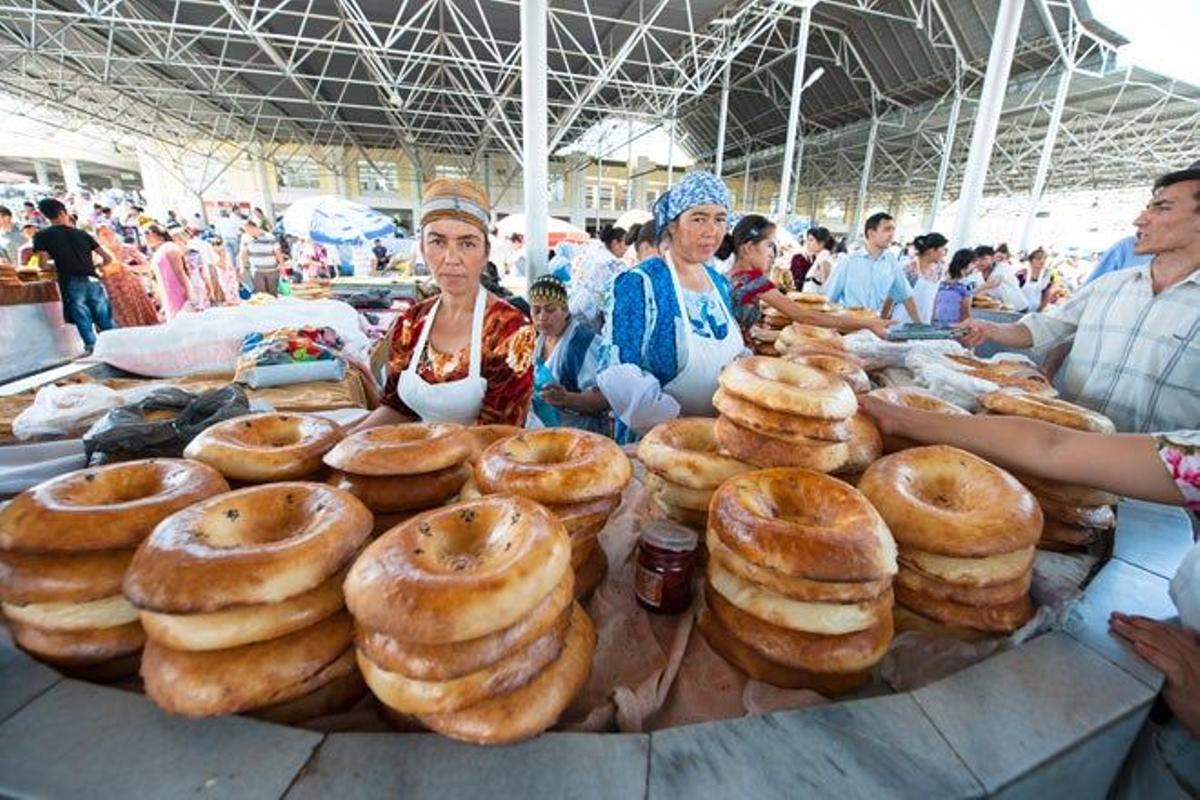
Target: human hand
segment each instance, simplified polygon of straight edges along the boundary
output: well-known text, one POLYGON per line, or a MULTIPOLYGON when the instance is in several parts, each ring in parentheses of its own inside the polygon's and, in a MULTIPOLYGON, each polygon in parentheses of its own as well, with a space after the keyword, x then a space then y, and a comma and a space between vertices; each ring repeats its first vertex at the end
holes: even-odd
POLYGON ((1157 621, 1141 616, 1135 616, 1114 612, 1109 619, 1112 632, 1129 642, 1136 653, 1165 675, 1166 682, 1162 697, 1175 715, 1192 736, 1200 736, 1200 633, 1177 624, 1157 621))
POLYGON ((973 347, 990 340, 994 334, 997 324, 992 322, 976 319, 969 319, 956 326, 955 330, 962 332, 961 342, 964 346, 973 347))
POLYGON ((570 393, 562 386, 557 384, 552 384, 546 386, 542 391, 542 399, 549 404, 555 407, 561 408, 568 406, 570 393))
POLYGON ((859 409, 872 418, 882 433, 887 434, 895 434, 905 427, 904 417, 909 409, 868 394, 858 395, 859 409))
POLYGON ((893 319, 874 319, 867 322, 865 326, 867 330, 871 331, 876 337, 882 340, 886 340, 888 335, 888 329, 898 322, 893 319))

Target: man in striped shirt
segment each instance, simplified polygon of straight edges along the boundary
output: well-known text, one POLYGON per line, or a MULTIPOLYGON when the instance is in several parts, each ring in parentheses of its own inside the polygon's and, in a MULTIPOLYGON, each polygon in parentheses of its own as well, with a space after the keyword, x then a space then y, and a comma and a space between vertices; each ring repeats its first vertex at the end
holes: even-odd
POLYGON ((257 221, 248 218, 243 225, 243 234, 240 259, 242 269, 249 272, 254 292, 277 295, 279 273, 284 261, 282 251, 275 237, 261 228, 257 221))
POLYGON ((1074 297, 1041 313, 1028 314, 1017 323, 999 324, 976 319, 966 323, 964 343, 972 346, 988 340, 1010 348, 1049 348, 1075 337, 1060 377, 1064 397, 1108 415, 1122 432, 1146 432, 1196 428, 1200 423, 1200 340, 1200 163, 1187 169, 1168 174, 1156 181, 1151 201, 1134 222, 1136 233, 1135 254, 1153 254, 1150 264, 1107 274, 1083 287, 1074 297))

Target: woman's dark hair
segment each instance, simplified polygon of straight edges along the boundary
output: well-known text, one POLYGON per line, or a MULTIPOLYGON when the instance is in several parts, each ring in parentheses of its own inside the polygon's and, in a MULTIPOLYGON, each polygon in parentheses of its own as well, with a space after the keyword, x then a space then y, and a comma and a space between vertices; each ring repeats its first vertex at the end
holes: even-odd
POLYGON ((1038 247, 1031 251, 1028 255, 1026 260, 1030 262, 1039 256, 1045 256, 1046 254, 1044 248, 1038 247))
POLYGON ((837 245, 835 238, 827 228, 815 226, 806 231, 806 236, 810 236, 820 243, 823 249, 833 251, 837 245))
POLYGON ((146 233, 151 234, 165 241, 169 241, 172 237, 164 227, 157 223, 149 225, 146 229, 146 233))
POLYGON ((624 242, 626 234, 625 230, 618 227, 606 226, 599 234, 600 241, 607 247, 611 247, 612 243, 617 242, 624 242))
POLYGON ((950 277, 957 280, 962 278, 965 271, 976 258, 975 251, 969 248, 963 248, 956 251, 953 256, 949 265, 948 270, 950 277))
POLYGON ((632 246, 636 245, 642 227, 642 223, 633 223, 625 235, 625 242, 627 246, 632 246))
POLYGON ((641 225, 635 244, 639 246, 644 244, 653 247, 657 247, 657 236, 656 225, 654 221, 647 221, 641 225))
POLYGON ((764 216, 757 214, 748 214, 740 219, 732 232, 733 251, 736 252, 742 245, 759 243, 771 237, 776 225, 764 216))
POLYGON ((927 234, 921 235, 914 239, 913 244, 918 254, 922 254, 928 251, 943 247, 948 244, 948 239, 941 234, 936 232, 932 232, 927 234))
POLYGON ((716 259, 723 261, 728 258, 734 251, 734 239, 731 233, 726 233, 723 238, 721 243, 714 255, 716 259))

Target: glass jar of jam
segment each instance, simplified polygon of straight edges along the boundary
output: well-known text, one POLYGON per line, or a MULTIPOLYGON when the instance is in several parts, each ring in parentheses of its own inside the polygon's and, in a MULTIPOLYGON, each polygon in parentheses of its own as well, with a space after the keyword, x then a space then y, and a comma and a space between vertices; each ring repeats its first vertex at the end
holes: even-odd
POLYGON ((642 524, 638 545, 635 587, 638 603, 653 613, 680 614, 691 606, 693 595, 693 577, 698 536, 695 531, 665 520, 648 520, 642 524))

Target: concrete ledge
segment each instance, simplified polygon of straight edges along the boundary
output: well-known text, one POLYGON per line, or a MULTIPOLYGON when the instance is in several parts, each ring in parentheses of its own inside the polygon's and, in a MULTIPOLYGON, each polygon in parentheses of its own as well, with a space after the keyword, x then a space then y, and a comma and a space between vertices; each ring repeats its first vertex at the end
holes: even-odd
POLYGON ((510 748, 478 748, 425 734, 317 734, 238 717, 196 721, 167 716, 139 695, 67 680, 0 641, 0 795, 127 797, 348 798, 391 797, 470 798, 793 797, 797 796, 958 798, 997 794, 1011 797, 1102 796, 1134 740, 1163 679, 1107 632, 1107 615, 1116 608, 1161 618, 1174 614, 1166 594, 1166 581, 1192 538, 1187 515, 1144 504, 1122 504, 1116 554, 1091 583, 1061 632, 1051 632, 914 692, 678 728, 648 735, 552 733, 510 748))
POLYGON ((479 748, 430 734, 354 733, 329 735, 286 796, 291 800, 334 797, 344 800, 391 797, 427 797, 490 800, 509 797, 536 798, 582 797, 621 800, 645 794, 651 737, 643 734, 551 734, 507 748, 479 748))

